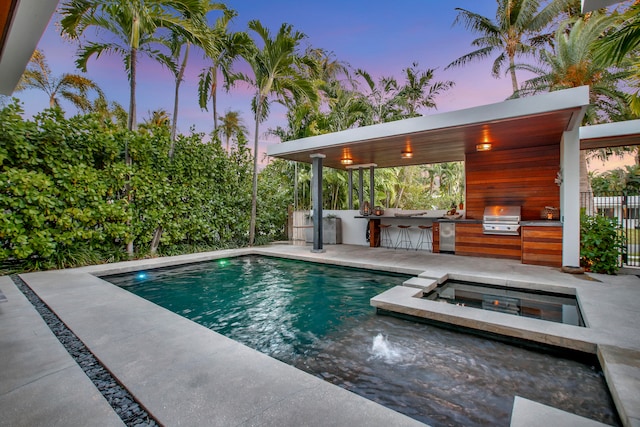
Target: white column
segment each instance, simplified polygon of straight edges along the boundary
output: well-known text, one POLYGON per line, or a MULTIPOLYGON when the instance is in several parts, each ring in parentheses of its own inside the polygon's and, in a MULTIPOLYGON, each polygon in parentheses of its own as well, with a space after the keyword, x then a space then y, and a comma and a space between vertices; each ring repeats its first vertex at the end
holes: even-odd
POLYGON ((580 266, 580 187, 579 183, 580 175, 580 150, 579 127, 574 125, 574 129, 563 133, 561 144, 561 160, 562 182, 560 190, 560 199, 561 219, 563 223, 563 243, 562 266, 580 266))

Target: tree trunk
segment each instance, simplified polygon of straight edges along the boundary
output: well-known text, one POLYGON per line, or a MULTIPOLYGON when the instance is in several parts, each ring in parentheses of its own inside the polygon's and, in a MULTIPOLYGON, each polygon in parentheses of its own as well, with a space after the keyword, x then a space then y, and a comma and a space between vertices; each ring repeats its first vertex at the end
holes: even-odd
MULTIPOLYGON (((137 129, 136 116, 136 73, 137 51, 136 47, 131 49, 130 99, 128 127, 130 131, 134 131, 137 129)), ((131 206, 133 199, 131 191, 131 175, 129 171, 127 175, 127 181, 125 185, 125 194, 129 206, 131 206)), ((127 243, 127 252, 129 257, 134 257, 134 243, 133 245, 134 236, 132 235, 127 243)), ((125 163, 129 169, 132 165, 132 160, 129 154, 128 145, 128 140, 125 144, 125 163)), ((131 223, 129 220, 128 224, 131 228, 131 223)))
POLYGON ((153 236, 150 248, 150 251, 151 255, 155 255, 159 246, 161 237, 163 232, 163 228, 162 226, 158 226, 155 230, 153 236))
MULTIPOLYGON (((171 134, 171 141, 168 156, 170 160, 174 157, 175 144, 179 104, 179 91, 186 67, 190 48, 190 44, 186 43, 185 54, 178 75, 176 76, 174 98, 174 107, 171 134)), ((150 247, 150 254, 155 256, 160 243, 163 231, 163 226, 158 225, 154 232, 150 247)))
POLYGON ((177 122, 178 118, 179 100, 179 90, 184 74, 186 67, 190 49, 190 43, 186 43, 185 54, 178 75, 176 76, 176 80, 174 98, 174 103, 173 120, 171 132, 171 144, 169 153, 169 157, 172 158, 173 157, 174 143, 176 136, 177 122))
POLYGON ((251 214, 249 236, 249 245, 253 246, 255 242, 255 234, 257 214, 257 198, 258 176, 258 146, 259 124, 259 120, 261 116, 261 112, 262 100, 260 96, 258 96, 256 108, 255 121, 254 149, 253 170, 252 193, 252 199, 251 214))
POLYGON ((510 57, 510 60, 509 60, 511 68, 510 69, 510 73, 511 77, 513 94, 516 94, 519 88, 518 89, 518 84, 515 70, 514 65, 515 67, 515 62, 513 57, 510 57))
POLYGON ((212 86, 211 90, 212 92, 211 96, 212 100, 212 108, 214 124, 214 133, 216 132, 218 127, 217 120, 218 115, 217 114, 217 66, 214 66, 212 70, 212 86))

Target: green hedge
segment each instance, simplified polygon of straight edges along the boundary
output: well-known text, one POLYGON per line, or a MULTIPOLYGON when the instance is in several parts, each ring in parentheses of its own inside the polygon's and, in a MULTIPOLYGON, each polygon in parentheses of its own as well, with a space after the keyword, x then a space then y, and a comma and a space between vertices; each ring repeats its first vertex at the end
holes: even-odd
POLYGON ((46 110, 28 121, 22 118, 23 112, 19 104, 15 102, 0 110, 0 210, 0 261, 20 265, 19 269, 36 269, 72 266, 125 259, 126 241, 133 240, 138 257, 147 254, 155 228, 163 227, 160 253, 177 253, 200 248, 217 248, 241 245, 246 241, 250 210, 251 160, 248 151, 242 147, 228 155, 217 142, 203 143, 203 135, 180 136, 176 142, 175 156, 171 161, 168 156, 170 140, 167 130, 159 127, 153 133, 130 132, 95 116, 77 116, 67 120, 59 109, 46 110), (134 162, 130 168, 126 166, 123 159, 126 146, 134 162), (124 188, 128 181, 131 189, 131 201, 126 200, 124 188))

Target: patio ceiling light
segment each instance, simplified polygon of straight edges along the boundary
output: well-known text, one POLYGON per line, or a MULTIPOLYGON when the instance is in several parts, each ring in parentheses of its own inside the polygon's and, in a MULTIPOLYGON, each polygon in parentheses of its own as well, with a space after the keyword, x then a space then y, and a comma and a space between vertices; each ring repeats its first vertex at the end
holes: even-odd
POLYGON ((341 164, 346 165, 352 165, 353 163, 353 159, 349 158, 343 158, 340 160, 341 164))
POLYGON ((411 159, 413 156, 413 152, 411 151, 402 151, 401 154, 401 158, 404 159, 411 159))
POLYGON ((490 151, 492 148, 492 144, 490 143, 482 143, 476 145, 476 151, 490 151))

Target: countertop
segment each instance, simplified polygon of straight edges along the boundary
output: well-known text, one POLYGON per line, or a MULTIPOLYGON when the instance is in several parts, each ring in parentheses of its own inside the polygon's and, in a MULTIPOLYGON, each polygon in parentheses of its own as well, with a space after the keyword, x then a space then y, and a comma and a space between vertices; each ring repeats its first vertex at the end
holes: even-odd
POLYGON ((435 220, 441 218, 441 216, 437 216, 433 215, 434 216, 424 215, 406 216, 384 215, 370 215, 368 216, 358 215, 354 218, 373 219, 397 219, 404 220, 409 219, 413 220, 418 219, 426 219, 435 220))
POLYGON ((551 226, 562 227, 563 225, 561 221, 553 220, 535 220, 533 221, 521 221, 520 224, 522 226, 551 226))
MULTIPOLYGON (((459 219, 445 218, 441 216, 432 216, 426 215, 406 216, 384 215, 377 216, 373 215, 365 216, 359 215, 354 218, 371 219, 386 219, 409 220, 431 220, 435 222, 447 222, 471 224, 481 224, 484 222, 480 219, 469 219, 461 218, 459 219)), ((562 222, 555 220, 531 220, 527 221, 520 221, 520 226, 540 226, 549 227, 553 226, 558 227, 562 227, 562 222)))

